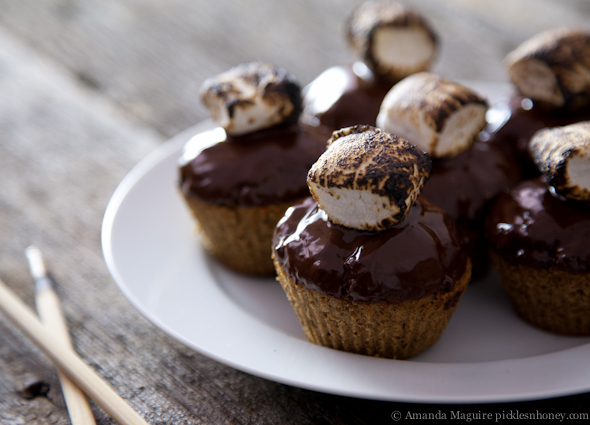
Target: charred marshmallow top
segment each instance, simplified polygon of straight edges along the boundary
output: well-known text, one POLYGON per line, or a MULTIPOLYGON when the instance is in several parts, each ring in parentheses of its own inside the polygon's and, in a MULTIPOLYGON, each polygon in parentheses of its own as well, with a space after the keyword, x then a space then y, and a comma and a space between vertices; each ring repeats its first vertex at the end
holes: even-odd
POLYGON ((402 139, 370 126, 354 126, 335 132, 329 141, 327 150, 310 169, 307 180, 312 196, 333 223, 360 230, 376 231, 385 229, 403 220, 416 200, 431 171, 431 161, 426 153, 402 139))
POLYGON ((506 61, 510 77, 522 95, 529 98, 546 107, 574 110, 587 106, 590 102, 590 32, 578 30, 558 29, 541 33, 531 38, 523 43, 507 56, 506 61))
POLYGON ((590 201, 590 121, 586 121, 561 127, 543 129, 537 132, 531 139, 529 146, 529 150, 539 169, 543 174, 554 192, 566 198, 581 201, 590 201))
POLYGON ((472 144, 476 135, 483 129, 486 123, 485 115, 487 110, 487 101, 468 88, 430 73, 422 72, 408 77, 393 86, 383 101, 377 120, 377 126, 386 131, 404 138, 430 154, 433 158, 452 157, 468 149, 472 144))
POLYGON ((301 111, 301 99, 300 88, 294 78, 284 70, 268 64, 254 62, 237 66, 228 71, 206 80, 201 88, 201 97, 204 104, 209 110, 212 118, 215 122, 226 130, 227 134, 234 136, 242 135, 266 128, 285 122, 296 122, 301 111))
POLYGON ((347 38, 352 48, 375 74, 397 81, 413 73, 425 70, 429 68, 435 56, 437 47, 437 40, 436 36, 424 19, 418 14, 397 3, 378 1, 363 3, 354 10, 346 25, 347 38))

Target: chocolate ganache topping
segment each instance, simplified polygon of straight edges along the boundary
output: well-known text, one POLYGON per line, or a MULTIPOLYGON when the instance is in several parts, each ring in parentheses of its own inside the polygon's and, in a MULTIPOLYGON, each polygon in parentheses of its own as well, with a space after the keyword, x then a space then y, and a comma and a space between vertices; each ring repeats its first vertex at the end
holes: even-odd
POLYGON ((518 165, 514 158, 498 145, 477 141, 466 151, 452 158, 433 160, 433 172, 428 182, 422 190, 422 194, 429 200, 444 210, 462 226, 469 228, 478 228, 482 226, 489 202, 499 194, 515 185, 521 178, 518 165))
POLYGON ((491 202, 500 194, 513 187, 522 178, 517 161, 500 146, 484 142, 476 141, 471 148, 453 158, 433 160, 433 172, 429 180, 422 190, 422 195, 430 201, 447 212, 456 222, 466 249, 471 255, 473 269, 472 278, 482 277, 488 270, 488 246, 484 233, 484 222, 488 215, 491 202))
POLYGON ((422 198, 415 203, 405 220, 384 231, 378 232, 359 231, 332 223, 311 197, 304 202, 289 209, 276 228, 273 240, 276 258, 285 272, 299 284, 303 284, 307 288, 338 298, 349 298, 355 301, 376 302, 400 302, 406 299, 419 299, 430 295, 444 293, 453 289, 455 284, 465 273, 468 261, 453 221, 446 213, 422 198))
POLYGON ((306 176, 310 167, 324 151, 331 132, 325 129, 304 125, 293 124, 285 126, 278 126, 241 136, 229 137, 221 127, 195 136, 187 146, 180 165, 180 187, 184 194, 208 203, 230 206, 256 206, 280 203, 308 196, 309 192, 306 182, 306 176))
POLYGON ((350 66, 340 66, 329 68, 304 89, 304 104, 303 119, 309 122, 317 121, 321 124, 334 130, 355 125, 375 125, 381 104, 385 96, 393 84, 390 80, 378 77, 371 72, 363 62, 357 62, 350 66))
POLYGON ((509 261, 534 267, 565 271, 572 273, 586 273, 590 271, 590 207, 585 203, 564 200, 553 195, 544 181, 540 178, 521 182, 508 194, 502 195, 493 206, 486 224, 486 232, 492 249, 509 261))

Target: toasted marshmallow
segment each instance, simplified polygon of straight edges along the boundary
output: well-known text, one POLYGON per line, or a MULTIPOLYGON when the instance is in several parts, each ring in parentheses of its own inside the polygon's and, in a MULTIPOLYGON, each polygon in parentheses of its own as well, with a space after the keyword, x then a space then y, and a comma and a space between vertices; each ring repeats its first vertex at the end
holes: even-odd
POLYGON ((432 74, 423 72, 408 77, 393 86, 383 100, 377 119, 377 126, 388 132, 404 138, 427 152, 434 158, 455 156, 469 148, 486 123, 487 101, 468 88, 432 74))
POLYGON ((204 82, 201 88, 201 98, 204 104, 208 108, 212 118, 218 125, 224 128, 229 135, 242 135, 266 128, 285 122, 295 122, 301 111, 301 90, 294 77, 282 69, 277 68, 269 64, 255 62, 237 66, 204 82))
POLYGON ((561 127, 541 129, 531 139, 529 143, 529 150, 534 159, 537 166, 556 193, 566 198, 581 201, 590 201, 590 121, 586 121, 561 127))
POLYGON ((333 223, 360 230, 379 231, 387 228, 403 220, 416 200, 424 184, 430 176, 432 167, 431 160, 427 154, 404 140, 371 126, 353 126, 334 132, 326 151, 311 168, 308 174, 307 181, 311 193, 321 209, 325 211, 329 220, 333 223))
POLYGON ((437 37, 430 27, 420 15, 398 3, 377 1, 375 2, 365 2, 355 9, 346 24, 346 32, 348 41, 353 50, 358 54, 375 74, 397 81, 413 73, 428 70, 437 53, 437 37))
POLYGON ((577 30, 557 29, 541 33, 524 42, 507 56, 506 61, 510 78, 521 94, 548 108, 563 108, 574 110, 584 107, 590 103, 590 32, 577 30))

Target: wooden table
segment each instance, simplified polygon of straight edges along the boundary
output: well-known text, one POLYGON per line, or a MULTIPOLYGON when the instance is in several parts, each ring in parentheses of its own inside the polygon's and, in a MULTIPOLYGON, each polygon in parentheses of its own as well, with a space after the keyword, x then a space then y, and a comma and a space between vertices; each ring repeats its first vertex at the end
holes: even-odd
MULTIPOLYGON (((464 412, 502 412, 589 413, 590 394, 523 403, 461 406, 408 404, 365 400, 323 394, 279 384, 232 369, 193 351, 160 330, 135 310, 115 285, 103 261, 100 238, 101 222, 107 204, 118 183, 139 160, 176 133, 208 117, 198 98, 198 89, 203 80, 236 64, 253 60, 268 61, 289 69, 304 85, 330 65, 348 63, 354 58, 343 41, 342 22, 357 1, 253 1, 75 0, 0 0, 0 278, 33 307, 33 285, 23 252, 31 242, 41 247, 56 280, 77 353, 151 424, 294 423, 358 424, 391 423, 392 411, 422 413, 457 410, 464 412)), ((590 27, 590 8, 585 0, 479 0, 415 0, 413 6, 429 18, 441 38, 442 49, 433 71, 453 79, 507 80, 502 61, 506 53, 532 34, 560 25, 590 27)), ((0 424, 69 424, 56 373, 49 360, 0 314, 0 424)), ((98 407, 92 406, 99 424, 113 423, 98 407)))

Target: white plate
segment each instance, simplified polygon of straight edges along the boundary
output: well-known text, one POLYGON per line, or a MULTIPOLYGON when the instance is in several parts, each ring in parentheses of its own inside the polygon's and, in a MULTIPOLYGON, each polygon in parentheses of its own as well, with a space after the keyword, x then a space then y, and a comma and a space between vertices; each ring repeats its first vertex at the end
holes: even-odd
MULTIPOLYGON (((529 400, 590 391, 590 339, 558 336, 533 328, 516 317, 495 276, 470 286, 442 337, 434 346, 414 358, 404 361, 375 358, 332 350, 308 343, 280 286, 274 279, 249 278, 226 270, 204 253, 193 232, 194 224, 176 189, 177 163, 183 145, 192 135, 210 127, 211 123, 203 123, 176 136, 139 163, 120 184, 106 210, 102 234, 103 250, 107 265, 116 282, 135 307, 159 327, 187 345, 220 362, 251 374, 293 386, 335 394, 372 399, 432 403, 468 403, 529 400)), ((496 99, 508 90, 505 84, 475 83, 476 88, 496 99)))

